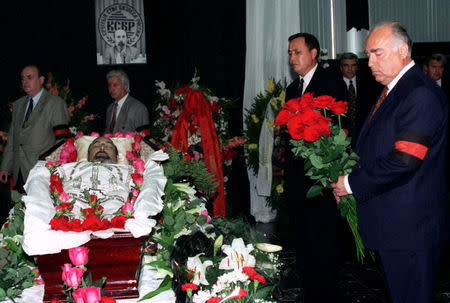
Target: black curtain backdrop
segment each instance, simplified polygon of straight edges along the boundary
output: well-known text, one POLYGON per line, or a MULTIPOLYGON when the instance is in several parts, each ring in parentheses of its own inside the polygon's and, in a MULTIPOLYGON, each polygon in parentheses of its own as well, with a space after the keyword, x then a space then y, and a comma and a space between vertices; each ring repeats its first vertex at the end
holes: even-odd
MULTIPOLYGON (((242 130, 242 99, 244 83, 245 55, 245 1, 240 0, 224 1, 144 1, 147 50, 147 65, 96 66, 95 22, 94 1, 66 0, 48 0, 32 1, 18 0, 2 2, 2 19, 5 26, 3 32, 7 38, 3 40, 1 62, 2 75, 1 102, 2 115, 0 126, 0 130, 7 130, 6 105, 23 95, 20 85, 20 70, 24 65, 32 63, 40 65, 45 72, 52 72, 61 83, 70 78, 72 95, 77 98, 88 94, 87 111, 100 114, 102 118, 96 124, 97 131, 103 131, 105 108, 111 101, 107 91, 105 76, 108 71, 116 67, 123 69, 128 73, 131 83, 131 94, 143 102, 149 107, 156 97, 154 80, 161 80, 167 83, 187 84, 194 74, 195 68, 201 78, 200 83, 209 88, 219 96, 235 100, 230 127, 231 135, 240 135, 242 130)), ((239 159, 234 164, 234 173, 229 182, 230 187, 229 196, 233 214, 248 213, 249 206, 248 181, 243 160, 239 159)))

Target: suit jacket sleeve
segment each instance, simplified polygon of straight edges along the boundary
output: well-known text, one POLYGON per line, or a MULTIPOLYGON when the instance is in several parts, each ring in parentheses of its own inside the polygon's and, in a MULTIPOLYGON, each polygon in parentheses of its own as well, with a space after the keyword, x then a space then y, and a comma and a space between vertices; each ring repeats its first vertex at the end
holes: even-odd
MULTIPOLYGON (((390 146, 391 149, 372 158, 368 161, 360 161, 360 163, 349 176, 349 182, 357 202, 363 202, 397 187, 407 183, 420 168, 423 161, 433 148, 441 148, 441 146, 435 146, 445 132, 447 109, 436 94, 424 86, 419 86, 408 94, 404 99, 394 100, 399 104, 395 111, 388 115, 394 115, 393 120, 395 124, 387 127, 394 129, 395 133, 392 140, 389 136, 383 136, 384 132, 383 127, 379 126, 372 134, 378 135, 378 140, 382 141, 384 146, 390 146), (416 141, 426 147, 425 155, 421 158, 412 156, 413 153, 410 148, 405 148, 400 145, 405 142, 416 141)), ((374 149, 380 148, 373 145, 374 149)), ((395 94, 395 88, 391 93, 395 94)), ((366 156, 362 153, 361 157, 366 156)))

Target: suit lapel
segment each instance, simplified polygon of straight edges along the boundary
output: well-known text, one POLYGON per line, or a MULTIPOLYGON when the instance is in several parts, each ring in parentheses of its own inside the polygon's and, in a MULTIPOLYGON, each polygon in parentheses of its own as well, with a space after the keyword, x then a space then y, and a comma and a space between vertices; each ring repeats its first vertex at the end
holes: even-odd
MULTIPOLYGON (((129 103, 130 96, 128 96, 123 104, 116 121, 115 128, 116 130, 118 125, 123 125, 127 116, 128 116, 129 105, 130 101, 129 103)), ((117 131, 119 131, 118 129, 117 131)))

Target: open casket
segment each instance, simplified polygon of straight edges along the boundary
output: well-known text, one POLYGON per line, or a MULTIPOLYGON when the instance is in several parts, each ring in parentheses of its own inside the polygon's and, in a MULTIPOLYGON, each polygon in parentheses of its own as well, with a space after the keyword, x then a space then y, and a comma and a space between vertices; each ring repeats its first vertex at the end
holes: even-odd
MULTIPOLYGON (((93 281, 106 276, 105 295, 117 298, 139 297, 137 289, 138 284, 137 273, 140 264, 141 248, 144 241, 148 237, 156 223, 151 217, 157 215, 163 208, 162 198, 166 181, 162 167, 159 162, 167 159, 168 155, 161 151, 155 151, 142 140, 139 147, 141 156, 145 164, 145 168, 142 174, 143 180, 142 184, 139 188, 140 192, 134 202, 133 216, 125 221, 124 229, 111 228, 97 231, 85 230, 80 232, 55 230, 49 224, 56 214, 55 205, 50 192, 50 171, 46 166, 46 161, 39 161, 31 171, 25 186, 26 194, 23 198, 26 208, 24 222, 23 250, 30 256, 35 256, 39 270, 45 283, 45 290, 44 301, 49 301, 54 298, 59 299, 64 298, 61 276, 61 268, 64 263, 70 263, 67 249, 83 245, 89 248, 89 260, 87 272, 92 274, 93 281)), ((133 142, 134 138, 114 138, 114 142, 119 149, 119 166, 127 168, 125 156, 127 149, 133 142)), ((83 162, 83 156, 87 151, 87 147, 94 138, 85 136, 78 139, 75 143, 79 162, 83 162)), ((107 219, 115 216, 121 210, 106 207, 102 217, 107 219)), ((54 151, 46 160, 56 160, 64 149, 64 145, 54 151)), ((117 207, 117 200, 110 204, 117 207)), ((79 201, 75 200, 75 210, 77 206, 79 201)), ((93 190, 92 187, 83 189, 93 190)))

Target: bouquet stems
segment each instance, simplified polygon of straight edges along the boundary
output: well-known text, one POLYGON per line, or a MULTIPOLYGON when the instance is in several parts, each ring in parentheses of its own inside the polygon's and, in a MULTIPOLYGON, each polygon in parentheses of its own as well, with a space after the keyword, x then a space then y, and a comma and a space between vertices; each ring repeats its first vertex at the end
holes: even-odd
POLYGON ((348 195, 346 196, 342 196, 339 204, 338 205, 338 209, 340 210, 341 216, 346 219, 352 232, 355 243, 357 260, 363 264, 365 255, 364 252, 364 246, 361 237, 359 233, 358 223, 358 219, 356 211, 356 201, 353 195, 348 195))

